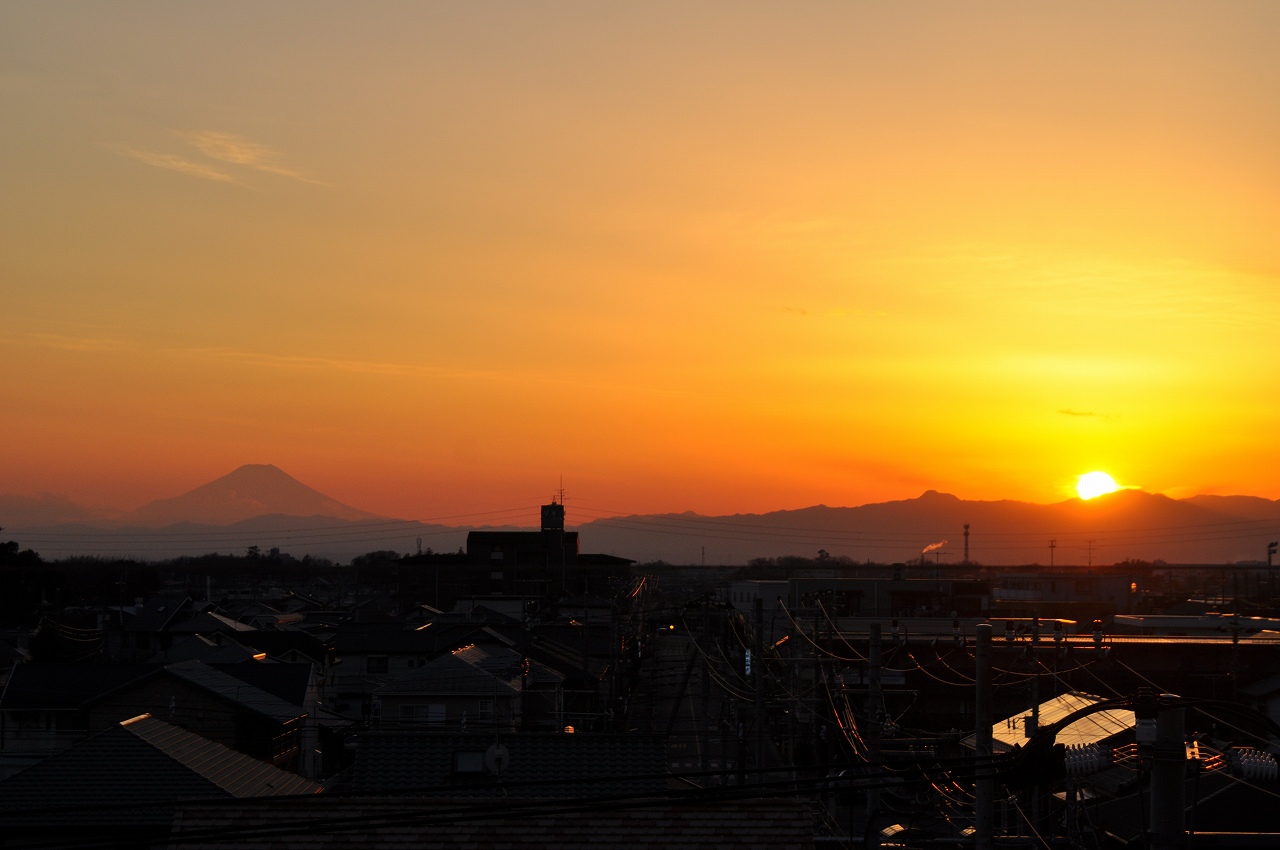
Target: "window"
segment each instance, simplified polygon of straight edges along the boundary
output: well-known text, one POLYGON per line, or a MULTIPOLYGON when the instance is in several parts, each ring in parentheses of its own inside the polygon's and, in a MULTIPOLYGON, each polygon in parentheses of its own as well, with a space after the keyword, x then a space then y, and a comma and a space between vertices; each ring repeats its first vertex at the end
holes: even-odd
POLYGON ((410 704, 400 705, 399 718, 401 723, 406 724, 411 724, 417 722, 420 713, 425 717, 425 711, 420 712, 418 709, 425 709, 425 706, 421 706, 410 704))
POLYGON ((494 699, 480 699, 478 702, 478 718, 482 721, 492 720, 494 715, 494 699))
POLYGON ((446 706, 443 704, 428 704, 427 722, 433 726, 443 726, 446 721, 446 706))
POLYGON ((373 674, 384 674, 388 672, 388 656, 368 656, 366 660, 366 672, 373 674))

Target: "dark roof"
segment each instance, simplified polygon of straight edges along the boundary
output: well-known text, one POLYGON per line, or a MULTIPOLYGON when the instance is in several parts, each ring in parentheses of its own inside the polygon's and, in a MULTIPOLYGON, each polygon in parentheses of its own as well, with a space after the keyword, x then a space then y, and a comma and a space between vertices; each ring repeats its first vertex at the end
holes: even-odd
POLYGON ((566 677, 552 669, 533 660, 513 649, 505 646, 471 645, 454 651, 452 655, 504 681, 527 681, 530 685, 562 683, 566 677), (528 660, 527 670, 522 669, 528 660))
POLYGON ((249 660, 236 663, 210 665, 216 669, 298 707, 306 708, 309 688, 312 680, 313 666, 310 662, 286 662, 249 660))
POLYGON ((24 663, 15 667, 0 699, 0 709, 76 710, 128 688, 144 679, 166 670, 188 682, 271 716, 287 713, 290 718, 301 714, 311 670, 310 663, 291 664, 250 661, 233 664, 209 665, 196 659, 167 665, 151 664, 104 665, 47 663, 24 663), (288 711, 283 706, 274 703, 288 703, 288 711))
POLYGON ((255 654, 253 650, 231 642, 220 645, 204 635, 196 634, 186 634, 176 636, 169 648, 156 653, 151 657, 161 663, 175 663, 183 661, 197 660, 207 664, 253 662, 255 654))
POLYGON ((161 667, 155 664, 137 664, 115 665, 57 663, 28 663, 15 665, 0 701, 0 708, 7 710, 42 709, 47 710, 72 710, 81 708, 101 694, 116 690, 153 673, 161 667))
POLYGON ((305 716, 307 712, 297 704, 292 703, 211 666, 195 661, 167 665, 164 669, 166 674, 175 676, 199 688, 278 722, 285 723, 305 716))
POLYGON ((403 799, 355 800, 323 796, 285 801, 185 806, 175 818, 173 837, 207 829, 219 836, 181 845, 202 850, 249 850, 333 850, 356 847, 366 850, 498 850, 534 850, 571 847, 577 850, 757 850, 799 850, 814 847, 811 807, 805 799, 731 800, 711 803, 662 800, 637 806, 597 805, 582 808, 496 800, 480 804, 476 801, 403 799), (270 835, 253 838, 251 834, 269 827, 270 835))
POLYGON ((182 621, 174 623, 168 630, 171 634, 209 634, 222 631, 253 632, 253 627, 239 622, 224 615, 211 611, 204 611, 182 621))
POLYGON ((133 632, 146 632, 151 633, 163 631, 180 611, 190 610, 191 598, 185 594, 154 594, 126 625, 126 630, 133 632))
MULTIPOLYGON (((607 653, 603 658, 588 654, 585 669, 581 643, 576 647, 547 636, 541 627, 531 633, 521 628, 494 626, 492 630, 520 652, 537 662, 571 679, 585 679, 591 681, 601 681, 608 669, 607 653)), ((582 633, 582 627, 572 627, 575 631, 567 632, 571 636, 582 633)))
MULTIPOLYGON (((509 697, 517 695, 519 690, 508 679, 504 679, 484 670, 453 653, 446 653, 422 666, 388 681, 373 692, 378 696, 415 695, 509 697)), ((520 684, 517 671, 515 685, 520 684)))
POLYGON ((367 624, 344 626, 333 636, 331 643, 337 653, 371 653, 435 655, 474 642, 475 636, 484 630, 485 626, 482 622, 461 623, 433 623, 419 629, 406 628, 401 625, 397 628, 369 628, 367 624))
POLYGON ((275 658, 282 658, 292 651, 316 662, 323 661, 328 651, 327 644, 313 635, 304 631, 267 629, 267 630, 238 631, 228 637, 239 644, 253 648, 275 658))
POLYGON ((353 791, 425 792, 433 788, 438 793, 489 796, 568 797, 661 792, 666 786, 666 746, 662 736, 619 734, 554 734, 520 733, 508 734, 407 731, 403 732, 373 732, 360 735, 351 782, 353 791), (454 772, 455 753, 485 753, 496 741, 506 748, 510 758, 499 783, 486 773, 461 787, 454 772))
POLYGON ((317 793, 319 785, 146 715, 111 727, 0 782, 0 824, 8 826, 47 824, 65 827, 76 823, 137 825, 168 822, 173 806, 146 805, 170 801, 317 793), (81 811, 51 811, 71 806, 81 811))

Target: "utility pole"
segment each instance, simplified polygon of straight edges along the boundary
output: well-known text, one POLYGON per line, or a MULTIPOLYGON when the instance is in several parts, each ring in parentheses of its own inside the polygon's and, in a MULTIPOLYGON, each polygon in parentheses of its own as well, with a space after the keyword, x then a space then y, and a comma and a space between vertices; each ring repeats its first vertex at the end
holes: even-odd
POLYGON ((1056 539, 1052 539, 1054 540, 1050 540, 1048 546, 1050 554, 1051 568, 1053 568, 1054 564, 1054 551, 1056 548, 1056 539))
POLYGON ((1095 540, 1090 539, 1092 540, 1088 540, 1088 547, 1087 566, 1091 569, 1092 561, 1092 550, 1095 540))
POLYGON ((969 551, 969 547, 970 523, 963 523, 964 545, 964 564, 967 566, 970 560, 969 551))
POLYGON ((992 756, 993 744, 991 682, 991 663, 992 659, 991 626, 988 622, 977 625, 975 680, 975 850, 992 850, 994 834, 993 812, 994 788, 992 756))
POLYGON ((1152 758, 1150 816, 1150 845, 1153 850, 1179 850, 1185 846, 1185 779, 1186 757, 1184 736, 1185 708, 1164 708, 1156 716, 1156 739, 1152 758))
MULTIPOLYGON (((1041 665, 1038 652, 1040 633, 1040 620, 1038 616, 1033 619, 1031 651, 1034 675, 1031 681, 1031 713, 1024 721, 1024 734, 1028 739, 1038 731, 1040 723, 1041 683, 1041 665)), ((1032 788, 1031 815, 1031 825, 1038 830, 1042 816, 1042 804, 1043 788, 1038 784, 1032 788)))
POLYGON ((1270 599, 1274 600, 1276 593, 1276 581, 1275 574, 1272 567, 1273 558, 1277 551, 1277 547, 1280 546, 1280 541, 1272 541, 1267 546, 1267 555, 1268 573, 1270 588, 1270 599))
MULTIPOLYGON (((883 704, 881 684, 881 623, 873 622, 869 626, 868 669, 868 690, 866 711, 867 727, 868 760, 873 769, 877 768, 881 755, 881 735, 882 725, 880 717, 883 704)), ((867 789, 867 816, 868 820, 875 816, 880 806, 880 788, 875 787, 867 789)))
POLYGON ((753 638, 753 679, 755 710, 755 754, 756 782, 763 782, 765 778, 764 771, 765 714, 763 668, 763 599, 757 595, 755 600, 754 613, 755 624, 753 638))

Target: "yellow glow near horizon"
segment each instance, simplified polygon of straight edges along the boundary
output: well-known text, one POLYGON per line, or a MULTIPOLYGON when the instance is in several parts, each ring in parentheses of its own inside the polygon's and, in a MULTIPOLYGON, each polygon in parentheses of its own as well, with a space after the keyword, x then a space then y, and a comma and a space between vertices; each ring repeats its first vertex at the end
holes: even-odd
POLYGON ((1098 496, 1116 492, 1121 488, 1107 472, 1093 471, 1079 476, 1077 483, 1077 493, 1082 500, 1088 500, 1098 496))

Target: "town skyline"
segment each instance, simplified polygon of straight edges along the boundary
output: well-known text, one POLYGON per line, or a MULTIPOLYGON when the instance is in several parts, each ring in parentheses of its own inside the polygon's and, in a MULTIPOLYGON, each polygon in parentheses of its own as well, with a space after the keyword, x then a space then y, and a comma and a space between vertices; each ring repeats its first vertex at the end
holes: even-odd
MULTIPOLYGON (((1084 476, 1081 496, 1046 505, 1009 500, 973 501, 931 489, 913 498, 851 506, 819 506, 720 516, 683 512, 619 515, 567 498, 563 490, 540 502, 563 504, 563 522, 583 533, 586 545, 607 554, 644 562, 742 564, 768 558, 830 558, 830 565, 931 560, 939 564, 1090 566, 1127 561, 1258 564, 1271 561, 1280 514, 1280 502, 1247 496, 1195 496, 1180 500, 1127 487, 1091 496, 1084 476), (971 558, 970 529, 975 531, 971 558)), ((540 511, 536 504, 520 504, 481 513, 414 518, 377 515, 330 497, 272 465, 246 465, 181 495, 153 500, 129 512, 97 512, 62 498, 22 499, 0 495, 0 512, 10 535, 50 558, 131 556, 154 560, 224 551, 276 551, 295 558, 307 556, 345 561, 372 552, 454 552, 473 530, 536 528, 540 511)))

